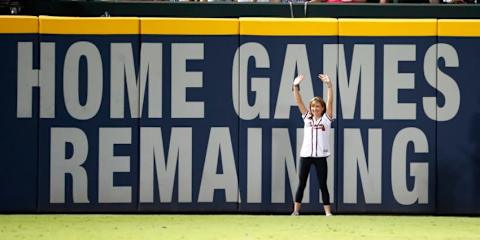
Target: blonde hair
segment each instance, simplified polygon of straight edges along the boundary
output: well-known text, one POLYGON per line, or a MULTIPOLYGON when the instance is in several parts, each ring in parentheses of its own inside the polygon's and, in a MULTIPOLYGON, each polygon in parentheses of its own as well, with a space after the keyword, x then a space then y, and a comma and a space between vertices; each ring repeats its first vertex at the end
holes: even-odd
POLYGON ((313 103, 316 102, 317 102, 322 106, 323 110, 321 114, 323 116, 325 114, 326 110, 326 104, 325 102, 321 97, 317 96, 313 98, 309 101, 309 111, 311 108, 313 103))

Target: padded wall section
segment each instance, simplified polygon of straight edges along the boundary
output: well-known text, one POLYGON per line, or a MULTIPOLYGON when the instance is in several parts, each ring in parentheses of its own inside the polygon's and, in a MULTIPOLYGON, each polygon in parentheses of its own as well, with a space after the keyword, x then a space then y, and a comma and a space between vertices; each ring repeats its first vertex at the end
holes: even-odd
MULTIPOLYGON (((237 78, 240 127, 240 177, 241 195, 240 212, 291 212, 298 183, 299 155, 303 139, 303 129, 304 123, 291 90, 294 77, 304 73, 305 79, 301 85, 301 94, 306 105, 313 96, 325 96, 326 90, 317 76, 321 73, 334 74, 337 51, 337 38, 338 28, 336 19, 294 19, 266 18, 240 18, 239 72, 237 78)), ((315 171, 312 169, 303 200, 302 212, 318 213, 323 212, 318 182, 315 171)), ((334 121, 330 139, 330 150, 333 154, 328 159, 328 183, 331 202, 335 203, 335 150, 334 146, 336 126, 334 121)))
MULTIPOLYGON (((0 124, 3 156, 0 160, 0 212, 72 212, 249 213, 290 213, 298 183, 299 154, 303 139, 303 122, 291 91, 293 79, 299 74, 305 75, 300 92, 306 105, 313 96, 325 96, 326 90, 317 78, 318 73, 328 73, 334 85, 334 120, 330 140, 331 155, 328 159, 328 185, 334 213, 479 214, 480 161, 478 156, 480 130, 475 124, 480 118, 476 74, 480 52, 480 20, 394 19, 320 19, 244 18, 236 19, 136 18, 84 18, 0 16, 0 48, 3 60, 0 69, 3 86, 0 101, 4 110, 0 124)), ((316 173, 312 168, 303 200, 302 213, 322 214, 323 208, 316 173)))
POLYGON ((2 156, 0 160, 0 212, 32 212, 36 211, 38 152, 38 121, 39 107, 38 103, 39 91, 39 73, 40 63, 38 57, 38 21, 37 17, 17 16, 0 16, 0 51, 2 55, 2 60, 0 66, 1 81, 2 85, 0 97, 0 102, 2 109, 2 116, 0 120, 0 136, 2 156))
POLYGON ((132 212, 137 210, 138 182, 138 148, 139 97, 140 89, 137 78, 139 70, 139 18, 78 18, 48 17, 40 16, 40 54, 48 71, 45 77, 49 84, 41 87, 49 88, 49 101, 41 102, 49 111, 46 115, 40 115, 39 128, 40 149, 38 202, 40 212, 132 212))
POLYGON ((141 18, 141 38, 142 42, 141 61, 142 69, 149 69, 140 73, 141 79, 148 79, 145 101, 140 128, 140 212, 234 212, 238 211, 239 191, 239 160, 238 142, 239 134, 237 113, 234 107, 237 93, 234 79, 237 75, 235 56, 238 52, 238 19, 141 18))
POLYGON ((436 113, 434 104, 436 96, 436 71, 435 67, 437 23, 435 19, 416 20, 400 19, 391 20, 369 19, 339 19, 339 46, 337 79, 338 83, 338 154, 339 164, 338 168, 339 212, 398 213, 435 213, 436 157, 436 113))
POLYGON ((477 71, 480 65, 480 20, 438 20, 438 48, 437 59, 438 65, 437 69, 438 109, 438 133, 437 138, 438 162, 437 175, 438 179, 437 188, 438 196, 437 201, 439 214, 480 214, 480 129, 477 121, 480 121, 480 98, 479 94, 480 87, 477 71))

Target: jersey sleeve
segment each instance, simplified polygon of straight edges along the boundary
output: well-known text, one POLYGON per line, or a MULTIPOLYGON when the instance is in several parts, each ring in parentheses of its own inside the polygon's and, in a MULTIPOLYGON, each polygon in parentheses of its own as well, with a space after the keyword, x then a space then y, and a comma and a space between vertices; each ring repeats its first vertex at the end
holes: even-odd
POLYGON ((304 120, 311 117, 311 115, 310 111, 307 111, 306 113, 302 115, 302 119, 304 120))
POLYGON ((322 118, 323 122, 324 121, 326 122, 323 124, 328 124, 328 126, 331 126, 331 124, 333 120, 334 119, 330 119, 328 116, 328 114, 324 113, 323 117, 322 118))

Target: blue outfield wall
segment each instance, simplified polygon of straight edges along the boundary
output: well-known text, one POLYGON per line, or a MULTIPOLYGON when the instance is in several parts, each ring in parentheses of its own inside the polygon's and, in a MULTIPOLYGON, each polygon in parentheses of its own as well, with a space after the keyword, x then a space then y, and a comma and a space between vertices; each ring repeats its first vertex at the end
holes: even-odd
POLYGON ((239 137, 238 120, 232 104, 232 75, 234 71, 234 58, 238 45, 238 21, 234 19, 202 20, 176 20, 168 19, 146 19, 142 21, 141 30, 142 48, 148 43, 150 48, 160 47, 160 61, 150 61, 160 64, 159 78, 155 77, 161 89, 152 89, 152 72, 157 70, 149 66, 148 87, 148 96, 154 98, 146 100, 140 122, 140 189, 139 212, 234 212, 238 211, 238 155, 238 141, 239 137), (158 115, 148 113, 156 111, 158 115))
POLYGON ((70 19, 66 21, 60 18, 50 17, 40 17, 40 53, 51 57, 45 59, 45 65, 55 70, 50 77, 54 91, 54 107, 48 116, 39 118, 39 147, 38 210, 42 212, 102 212, 106 211, 133 212, 137 210, 138 194, 138 175, 133 173, 138 173, 139 120, 130 109, 130 103, 138 101, 138 92, 133 94, 125 89, 125 79, 134 79, 139 65, 139 53, 140 42, 138 18, 126 18, 110 21, 95 19, 70 19), (67 29, 78 29, 87 28, 92 25, 103 34, 86 34, 80 31, 76 34, 68 34, 67 29), (120 27, 127 34, 119 34, 113 31, 120 27))
MULTIPOLYGON (((282 213, 291 211, 293 200, 298 182, 296 168, 298 164, 300 148, 303 137, 303 123, 300 112, 297 108, 291 92, 292 79, 301 72, 306 75, 301 91, 306 102, 315 95, 323 95, 323 87, 316 75, 322 72, 323 59, 336 54, 338 26, 337 21, 332 19, 311 19, 297 22, 283 19, 240 18, 240 27, 239 97, 240 109, 240 134, 239 157, 240 191, 241 201, 239 210, 243 212, 259 212, 282 213), (334 46, 328 51, 324 51, 324 45, 334 46)), ((312 174, 303 199, 303 210, 314 213, 323 212, 316 174, 312 174)), ((330 172, 328 182, 331 192, 330 199, 335 209, 334 178, 334 163, 333 156, 327 159, 330 172)), ((331 137, 333 149, 334 133, 331 137)))
MULTIPOLYGON (((334 82, 335 107, 331 146, 333 153, 327 160, 329 171, 327 183, 334 212, 342 213, 479 214, 480 161, 477 156, 480 130, 474 123, 479 117, 477 91, 480 87, 475 80, 480 24, 477 20, 337 19, 310 18, 300 19, 260 18, 216 19, 129 18, 0 17, 3 60, 0 69, 4 86, 1 101, 5 111, 2 121, 2 149, 5 154, 0 163, 0 212, 235 212, 286 213, 291 212, 297 181, 297 168, 303 136, 301 117, 291 92, 291 82, 298 73, 307 75, 300 89, 306 103, 315 95, 323 95, 326 91, 316 76, 326 72, 334 82)), ((302 211, 312 213, 323 213, 316 176, 312 169, 302 211)))
POLYGON ((429 111, 425 105, 424 99, 436 99, 435 84, 435 68, 430 68, 425 63, 434 65, 436 54, 436 38, 437 20, 417 20, 412 23, 407 20, 397 20, 383 21, 379 20, 361 21, 354 19, 339 19, 340 32, 337 82, 339 91, 337 116, 338 122, 338 160, 338 172, 340 176, 338 184, 339 210, 349 212, 382 213, 435 213, 436 159, 436 133, 435 108, 429 111), (411 29, 412 24, 422 25, 411 29), (432 112, 429 117, 427 111, 432 112))
POLYGON ((39 112, 38 103, 39 91, 28 86, 38 86, 38 71, 34 70, 39 68, 38 38, 38 19, 34 17, 15 18, 11 17, 1 17, 1 23, 2 33, 0 34, 1 48, 3 59, 0 64, 1 80, 3 87, 0 96, 3 111, 0 128, 2 133, 0 136, 3 155, 0 164, 0 207, 2 211, 27 212, 35 212, 37 208, 36 198, 38 191, 37 179, 38 165, 38 120, 39 112), (17 85, 23 85, 26 91, 17 91, 17 85), (26 70, 21 70, 18 66, 24 66, 26 70), (22 25, 15 29, 15 25, 22 25), (26 103, 21 105, 19 101, 26 103), (16 80, 22 78, 21 82, 16 80))
MULTIPOLYGON (((479 141, 480 131, 477 123, 479 119, 480 99, 478 92, 480 88, 476 73, 480 64, 478 56, 480 52, 478 28, 480 21, 450 20, 438 20, 439 28, 438 42, 446 44, 438 48, 439 64, 439 71, 446 73, 455 81, 457 85, 444 82, 442 88, 452 92, 459 91, 459 96, 438 94, 438 103, 446 106, 446 98, 458 98, 458 112, 454 117, 449 118, 452 114, 448 111, 438 112, 439 117, 443 115, 450 119, 446 121, 439 121, 437 125, 438 133, 437 143, 438 165, 437 169, 438 179, 437 189, 438 193, 437 204, 437 212, 441 214, 449 214, 453 213, 462 214, 480 213, 480 158, 479 152, 480 148, 479 141)), ((438 79, 447 77, 439 72, 438 79)))

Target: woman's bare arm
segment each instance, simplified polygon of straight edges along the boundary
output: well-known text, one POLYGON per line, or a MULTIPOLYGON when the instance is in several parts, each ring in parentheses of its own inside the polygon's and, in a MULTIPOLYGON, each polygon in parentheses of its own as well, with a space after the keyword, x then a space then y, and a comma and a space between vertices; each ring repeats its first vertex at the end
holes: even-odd
POLYGON ((295 99, 297 105, 302 115, 306 113, 307 111, 307 109, 306 109, 300 93, 300 88, 299 86, 301 82, 304 78, 304 76, 305 75, 301 74, 295 78, 293 85, 293 92, 295 99))
POLYGON ((333 96, 332 83, 328 76, 324 74, 319 74, 319 76, 318 76, 323 83, 326 84, 327 88, 326 110, 326 112, 327 116, 331 119, 333 119, 333 96))

